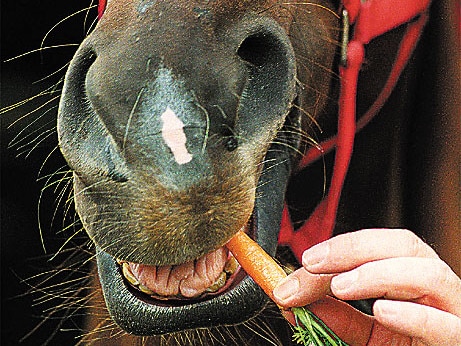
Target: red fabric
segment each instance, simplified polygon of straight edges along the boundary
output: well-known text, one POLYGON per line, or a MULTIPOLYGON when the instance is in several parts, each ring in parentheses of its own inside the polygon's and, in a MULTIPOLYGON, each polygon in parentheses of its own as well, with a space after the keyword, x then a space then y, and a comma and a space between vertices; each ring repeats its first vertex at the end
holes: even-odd
POLYGON ((303 251, 308 248, 331 237, 335 225, 336 215, 342 188, 352 153, 355 133, 366 125, 379 111, 391 93, 419 38, 428 16, 426 12, 431 0, 402 0, 394 4, 395 0, 370 0, 363 2, 359 0, 343 0, 344 9, 348 10, 351 23, 356 23, 353 40, 348 44, 347 53, 347 66, 340 67, 341 83, 338 122, 338 135, 322 143, 317 147, 307 151, 300 163, 301 169, 319 158, 336 147, 336 153, 332 181, 328 195, 323 199, 305 223, 296 231, 293 226, 287 206, 284 207, 279 238, 279 244, 289 246, 300 263, 303 251), (358 76, 364 57, 364 45, 374 38, 386 32, 415 18, 417 15, 421 15, 419 19, 409 25, 400 45, 392 70, 380 94, 367 112, 356 124, 355 113, 356 92, 358 76))
MULTIPOLYGON (((390 95, 415 47, 418 41, 423 28, 428 20, 428 15, 424 12, 417 21, 409 25, 402 40, 391 71, 387 80, 385 83, 381 92, 365 114, 360 117, 357 121, 357 133, 366 126, 380 110, 390 95)), ((314 162, 321 157, 328 153, 336 147, 337 135, 324 141, 317 146, 309 149, 300 161, 298 169, 301 170, 314 162)))
POLYGON ((362 4, 362 0, 342 0, 342 4, 344 8, 348 11, 350 23, 353 24, 356 20, 361 9, 362 4))
POLYGON ((356 129, 355 113, 357 81, 359 72, 364 58, 364 46, 359 42, 354 41, 349 43, 347 53, 348 64, 347 67, 340 67, 340 77, 342 81, 340 95, 340 109, 338 119, 338 134, 336 144, 336 152, 333 176, 328 195, 324 199, 317 207, 308 220, 295 232, 289 217, 289 213, 286 206, 284 211, 279 239, 280 244, 289 246, 299 261, 304 250, 317 243, 330 238, 335 224, 336 214, 344 180, 347 172, 352 152, 356 129))
POLYGON ((368 0, 363 3, 357 21, 354 36, 357 40, 365 44, 369 43, 372 39, 385 33, 398 26, 408 22, 418 15, 424 12, 429 6, 430 0, 402 0, 398 1, 392 0, 368 0))
POLYGON ((106 0, 99 0, 98 7, 98 18, 99 20, 102 16, 106 7, 106 0))

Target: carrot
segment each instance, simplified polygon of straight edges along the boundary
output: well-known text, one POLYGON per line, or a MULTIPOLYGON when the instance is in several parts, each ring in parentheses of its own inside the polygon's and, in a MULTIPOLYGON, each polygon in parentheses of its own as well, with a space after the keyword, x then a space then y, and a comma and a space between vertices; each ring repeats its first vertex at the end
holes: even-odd
MULTIPOLYGON (((274 300, 273 291, 280 281, 288 275, 285 272, 276 262, 273 258, 269 255, 254 241, 247 235, 244 231, 240 230, 229 240, 226 246, 232 253, 235 258, 248 275, 255 281, 272 300, 274 300)), ((321 345, 342 346, 347 345, 338 337, 316 316, 305 307, 296 307, 291 309, 295 317, 296 322, 295 331, 293 338, 298 344, 309 345, 321 345)))
POLYGON ((246 272, 263 290, 273 301, 274 299, 273 290, 281 280, 287 276, 284 270, 277 264, 273 258, 269 255, 254 241, 245 233, 241 229, 226 245, 241 266, 246 272))

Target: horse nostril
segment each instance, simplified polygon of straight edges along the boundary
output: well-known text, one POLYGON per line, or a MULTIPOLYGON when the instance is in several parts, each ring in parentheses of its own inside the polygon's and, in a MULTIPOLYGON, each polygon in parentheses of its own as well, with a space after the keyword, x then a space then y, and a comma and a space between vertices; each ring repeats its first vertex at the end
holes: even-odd
MULTIPOLYGON (((258 137, 259 144, 271 140, 270 136, 276 132, 282 126, 296 95, 296 61, 293 47, 286 32, 278 23, 266 18, 258 18, 253 20, 253 24, 248 24, 248 19, 244 19, 238 26, 235 40, 238 44, 235 54, 246 70, 245 75, 246 80, 244 89, 239 100, 238 119, 234 131, 238 134, 238 138, 243 146, 248 138, 258 137), (262 133, 268 134, 265 138, 262 133)), ((234 147, 230 144, 229 148, 234 147)))
POLYGON ((93 101, 97 98, 94 86, 87 81, 90 72, 97 59, 97 54, 91 46, 83 44, 74 57, 67 73, 59 108, 57 124, 60 149, 70 167, 82 177, 95 176, 107 177, 115 182, 122 183, 128 181, 128 170, 123 156, 101 118, 97 104, 93 101))
POLYGON ((250 35, 241 42, 237 50, 237 55, 244 61, 253 67, 262 67, 269 64, 275 64, 284 57, 286 53, 283 44, 277 36, 270 31, 262 31, 250 35))
POLYGON ((243 60, 251 65, 256 67, 260 67, 266 64, 270 60, 271 56, 276 48, 276 41, 275 43, 272 37, 264 33, 258 33, 250 36, 243 40, 239 47, 237 51, 237 55, 243 60))

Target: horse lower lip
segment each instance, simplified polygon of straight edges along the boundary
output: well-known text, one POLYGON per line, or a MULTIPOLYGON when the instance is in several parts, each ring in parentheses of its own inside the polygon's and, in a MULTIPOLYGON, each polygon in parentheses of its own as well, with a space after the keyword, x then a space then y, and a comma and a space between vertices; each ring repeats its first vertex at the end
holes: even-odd
POLYGON ((158 335, 190 329, 212 327, 224 324, 237 323, 247 320, 257 314, 267 302, 267 298, 257 285, 241 270, 236 274, 236 279, 231 286, 220 294, 216 294, 205 299, 176 300, 164 301, 158 299, 154 300, 128 285, 124 280, 116 260, 107 253, 97 247, 98 270, 103 293, 107 308, 113 320, 124 330, 134 335, 145 336, 158 335), (232 302, 238 302, 234 309, 232 302))

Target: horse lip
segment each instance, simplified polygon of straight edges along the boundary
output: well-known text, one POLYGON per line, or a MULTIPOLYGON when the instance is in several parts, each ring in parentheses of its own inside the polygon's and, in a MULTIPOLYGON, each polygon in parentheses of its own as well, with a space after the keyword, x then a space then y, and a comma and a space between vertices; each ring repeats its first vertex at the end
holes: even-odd
MULTIPOLYGON (((96 255, 100 280, 107 307, 112 318, 122 329, 132 334, 146 336, 158 335, 190 329, 211 327, 226 324, 237 324, 251 318, 263 309, 269 299, 248 275, 233 288, 209 299, 200 301, 192 301, 191 303, 178 306, 163 306, 151 304, 135 296, 128 288, 121 274, 116 260, 110 255, 97 247, 96 255)), ((262 197, 256 199, 253 217, 256 241, 270 254, 275 254, 286 187, 290 173, 291 161, 290 153, 282 147, 274 150, 269 150, 266 158, 271 162, 270 168, 264 170, 260 179, 257 194, 262 197)))

